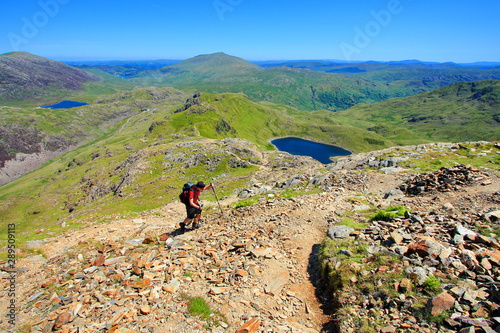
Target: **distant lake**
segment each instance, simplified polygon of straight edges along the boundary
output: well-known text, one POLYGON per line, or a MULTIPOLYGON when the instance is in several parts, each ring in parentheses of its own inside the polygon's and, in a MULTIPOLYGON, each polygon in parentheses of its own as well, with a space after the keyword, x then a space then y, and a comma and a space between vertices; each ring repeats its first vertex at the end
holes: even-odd
POLYGON ((346 156, 351 154, 351 152, 341 148, 330 145, 315 142, 303 139, 292 137, 274 139, 271 143, 276 146, 278 150, 287 152, 294 155, 309 156, 324 164, 334 163, 329 157, 342 156, 346 156))
POLYGON ((71 108, 78 107, 86 105, 89 105, 89 103, 78 102, 76 101, 65 100, 58 103, 52 105, 42 106, 43 108, 58 109, 71 108))

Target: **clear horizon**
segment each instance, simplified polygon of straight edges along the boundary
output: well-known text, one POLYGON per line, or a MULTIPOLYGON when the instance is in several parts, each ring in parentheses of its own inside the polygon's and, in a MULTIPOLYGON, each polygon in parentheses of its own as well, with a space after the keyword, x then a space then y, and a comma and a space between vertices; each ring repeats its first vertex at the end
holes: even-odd
POLYGON ((184 60, 203 54, 221 52, 250 61, 297 60, 387 61, 419 60, 426 62, 453 63, 500 62, 500 26, 496 22, 500 6, 500 0, 487 0, 477 3, 464 0, 444 0, 440 2, 403 0, 368 0, 361 3, 317 0, 306 3, 294 0, 273 2, 258 0, 192 0, 188 1, 146 0, 140 3, 132 0, 110 0, 106 2, 66 0, 28 0, 21 2, 6 2, 1 5, 4 15, 0 27, 0 54, 16 51, 24 51, 58 61, 95 61, 184 60))

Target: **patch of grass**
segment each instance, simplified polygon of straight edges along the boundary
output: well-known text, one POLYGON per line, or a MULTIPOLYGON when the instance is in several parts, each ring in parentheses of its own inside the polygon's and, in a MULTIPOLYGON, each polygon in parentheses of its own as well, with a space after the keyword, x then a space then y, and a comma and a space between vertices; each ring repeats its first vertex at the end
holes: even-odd
POLYGON ((202 297, 190 297, 192 298, 188 298, 189 302, 188 307, 188 311, 191 315, 195 316, 199 316, 208 321, 213 313, 208 304, 202 297))
POLYGON ((422 287, 423 289, 432 293, 438 293, 442 290, 441 286, 441 282, 438 278, 433 275, 431 275, 423 282, 422 287))
POLYGON ((369 219, 372 221, 389 221, 395 218, 405 216, 405 214, 410 211, 406 209, 402 206, 391 206, 383 210, 378 211, 378 212, 369 219))
POLYGON ((247 199, 243 200, 242 200, 236 203, 234 207, 237 208, 241 208, 245 207, 250 206, 258 202, 261 197, 259 196, 254 196, 247 199))
POLYGON ((488 168, 494 170, 500 170, 500 154, 498 154, 498 148, 494 148, 494 142, 481 144, 475 143, 461 143, 459 149, 454 149, 435 147, 431 150, 420 154, 417 157, 411 158, 407 161, 399 163, 402 167, 408 167, 419 170, 419 172, 434 172, 437 168, 444 167, 451 167, 460 164, 465 164, 473 166, 477 168, 488 168))
POLYGON ((208 325, 219 326, 220 322, 224 320, 224 317, 218 312, 211 309, 209 304, 205 300, 203 297, 193 297, 183 296, 188 302, 188 311, 190 315, 198 317, 206 321, 208 325))
POLYGON ((311 188, 290 188, 285 190, 279 194, 279 197, 284 198, 290 198, 303 195, 316 194, 320 193, 323 191, 318 187, 315 187, 311 188))
POLYGON ((338 224, 343 225, 344 225, 352 228, 356 230, 362 230, 366 229, 369 225, 369 223, 365 222, 359 222, 354 220, 350 218, 345 218, 338 224))

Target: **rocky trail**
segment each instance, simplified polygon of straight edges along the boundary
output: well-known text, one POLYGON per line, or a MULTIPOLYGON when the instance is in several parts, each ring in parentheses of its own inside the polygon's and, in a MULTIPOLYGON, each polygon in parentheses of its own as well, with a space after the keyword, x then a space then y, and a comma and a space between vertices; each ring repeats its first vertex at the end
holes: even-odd
MULTIPOLYGON (((393 191, 413 177, 408 173, 354 173, 344 168, 317 175, 308 174, 296 175, 288 180, 289 185, 298 180, 320 185, 323 192, 286 198, 271 194, 262 197, 258 203, 242 208, 229 208, 235 197, 222 199, 223 214, 215 206, 206 214, 201 228, 181 233, 177 225, 185 215, 183 205, 175 202, 133 218, 117 218, 107 223, 90 222, 83 228, 68 231, 57 237, 29 245, 41 249, 43 255, 28 256, 17 261, 16 298, 18 309, 15 331, 6 322, 6 308, 2 306, 0 327, 7 332, 218 332, 356 332, 356 319, 338 323, 333 316, 333 302, 319 280, 317 252, 327 233, 349 212, 366 222, 361 212, 369 206, 385 208, 391 205, 403 205, 412 211, 416 226, 412 232, 408 228, 408 218, 386 223, 373 223, 368 229, 345 236, 377 244, 385 244, 391 239, 390 250, 411 256, 409 249, 418 255, 435 259, 434 255, 412 246, 419 243, 424 235, 443 242, 448 231, 443 225, 460 225, 469 231, 484 214, 500 210, 500 179, 493 171, 476 182, 441 191, 425 191, 421 184, 419 196, 393 191), (189 311, 193 298, 203 298, 212 310, 204 318, 189 311)), ((497 284, 500 274, 500 261, 490 260, 486 263, 479 258, 477 268, 472 267, 467 279, 472 286, 467 305, 457 299, 456 311, 473 318, 482 300, 488 298, 489 312, 499 307, 475 281, 477 276, 497 284)), ((349 304, 354 315, 369 317, 375 314, 367 310, 376 305, 384 308, 387 324, 383 332, 436 332, 435 327, 419 323, 417 319, 405 313, 405 308, 372 302, 368 296, 366 304, 349 304)), ((494 251, 498 243, 490 238, 474 238, 475 250, 494 251)), ((0 298, 6 298, 9 271, 3 270, 0 298)), ((457 323, 457 328, 472 327, 468 332, 480 332, 480 325, 457 323)), ((442 271, 452 274, 464 268, 457 263, 442 271)), ((423 258, 419 264, 440 268, 440 263, 428 262, 423 258)), ((465 249, 470 241, 467 237, 458 248, 465 249)), ((405 187, 415 189, 415 182, 405 187)), ((254 188, 265 187, 259 183, 254 188)))
POLYGON ((41 331, 51 331, 54 327, 61 329, 60 314, 71 313, 66 325, 87 332, 109 330, 117 326, 139 331, 172 332, 207 332, 206 322, 187 315, 184 295, 205 297, 220 314, 220 326, 212 331, 223 331, 227 328, 235 329, 254 317, 261 317, 260 328, 271 328, 276 331, 318 332, 329 319, 321 310, 309 272, 311 251, 323 240, 327 227, 326 216, 332 213, 334 196, 329 195, 328 201, 312 197, 304 199, 268 200, 264 203, 234 211, 225 211, 222 217, 217 211, 206 216, 202 228, 180 233, 177 222, 184 214, 182 205, 176 203, 134 219, 113 221, 104 225, 97 225, 70 232, 43 245, 44 256, 30 256, 19 261, 20 272, 17 282, 21 302, 24 306, 18 321, 38 325, 41 331), (150 313, 142 313, 143 306, 150 306, 150 313), (89 245, 104 244, 95 250, 89 245), (75 303, 80 308, 76 316, 74 309, 75 303), (143 245, 144 239, 150 239, 151 244, 143 245), (127 316, 118 315, 127 308, 127 316), (144 284, 134 288, 134 283, 144 284))

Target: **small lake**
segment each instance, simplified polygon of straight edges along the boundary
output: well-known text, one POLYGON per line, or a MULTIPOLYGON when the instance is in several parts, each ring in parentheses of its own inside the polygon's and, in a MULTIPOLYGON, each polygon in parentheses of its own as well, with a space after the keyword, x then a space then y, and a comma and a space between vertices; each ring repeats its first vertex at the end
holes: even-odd
POLYGON ((52 105, 42 106, 43 108, 58 109, 62 109, 78 107, 86 105, 89 105, 89 103, 78 102, 76 101, 64 100, 60 102, 52 105))
POLYGON ((315 142, 303 139, 291 137, 272 140, 271 142, 278 150, 287 152, 294 155, 309 156, 324 164, 334 163, 329 157, 342 156, 346 156, 351 154, 351 152, 341 148, 330 145, 315 142))

